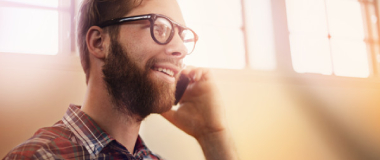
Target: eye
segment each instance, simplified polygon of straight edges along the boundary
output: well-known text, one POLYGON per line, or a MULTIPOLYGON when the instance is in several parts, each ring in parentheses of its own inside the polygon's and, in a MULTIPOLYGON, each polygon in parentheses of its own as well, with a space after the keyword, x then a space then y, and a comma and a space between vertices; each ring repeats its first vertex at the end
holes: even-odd
POLYGON ((170 22, 164 18, 158 18, 155 22, 153 27, 153 31, 155 38, 159 41, 163 43, 169 38, 172 31, 172 26, 170 22))
POLYGON ((156 35, 160 37, 167 37, 168 34, 170 34, 170 29, 171 31, 170 27, 162 24, 155 24, 154 29, 155 36, 156 35))

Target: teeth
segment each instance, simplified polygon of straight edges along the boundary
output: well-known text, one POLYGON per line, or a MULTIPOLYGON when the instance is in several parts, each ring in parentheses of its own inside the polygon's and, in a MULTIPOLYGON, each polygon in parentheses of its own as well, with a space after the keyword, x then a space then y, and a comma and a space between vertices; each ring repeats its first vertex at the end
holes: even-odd
POLYGON ((161 72, 165 73, 171 76, 175 75, 174 74, 174 71, 168 70, 170 69, 161 68, 157 68, 154 70, 157 70, 161 72))

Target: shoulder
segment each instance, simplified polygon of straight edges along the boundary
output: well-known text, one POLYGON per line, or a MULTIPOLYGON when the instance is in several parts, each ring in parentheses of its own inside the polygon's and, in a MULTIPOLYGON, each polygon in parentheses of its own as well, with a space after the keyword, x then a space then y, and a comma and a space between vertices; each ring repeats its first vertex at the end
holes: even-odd
POLYGON ((60 121, 51 127, 42 128, 37 131, 31 138, 16 147, 9 152, 4 159, 6 160, 11 159, 59 159, 56 154, 63 150, 74 146, 78 146, 76 142, 75 138, 70 130, 60 121))

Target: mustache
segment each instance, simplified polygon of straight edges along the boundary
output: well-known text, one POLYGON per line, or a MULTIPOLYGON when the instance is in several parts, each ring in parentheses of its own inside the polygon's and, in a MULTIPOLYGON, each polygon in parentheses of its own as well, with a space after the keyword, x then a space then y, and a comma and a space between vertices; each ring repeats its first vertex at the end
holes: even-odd
POLYGON ((185 64, 184 64, 182 59, 180 60, 173 58, 165 58, 161 59, 153 58, 147 61, 149 62, 146 63, 146 67, 147 69, 151 68, 154 64, 159 63, 170 63, 181 69, 183 69, 185 66, 185 64))

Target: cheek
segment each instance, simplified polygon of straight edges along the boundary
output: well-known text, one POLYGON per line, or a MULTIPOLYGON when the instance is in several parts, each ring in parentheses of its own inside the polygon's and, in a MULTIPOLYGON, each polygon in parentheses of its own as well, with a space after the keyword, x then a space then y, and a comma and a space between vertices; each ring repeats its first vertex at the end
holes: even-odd
POLYGON ((150 30, 148 29, 140 29, 132 27, 131 28, 125 27, 120 30, 119 41, 127 52, 127 53, 131 60, 133 60, 141 68, 145 68, 145 64, 149 61, 148 60, 156 56, 160 51, 161 46, 156 43, 152 38, 150 34, 150 30))
POLYGON ((150 29, 148 28, 141 28, 141 26, 137 25, 125 25, 120 29, 120 33, 119 38, 120 42, 123 42, 131 44, 136 47, 141 48, 141 47, 145 48, 153 46, 157 45, 156 44, 152 38, 150 33, 150 29))

